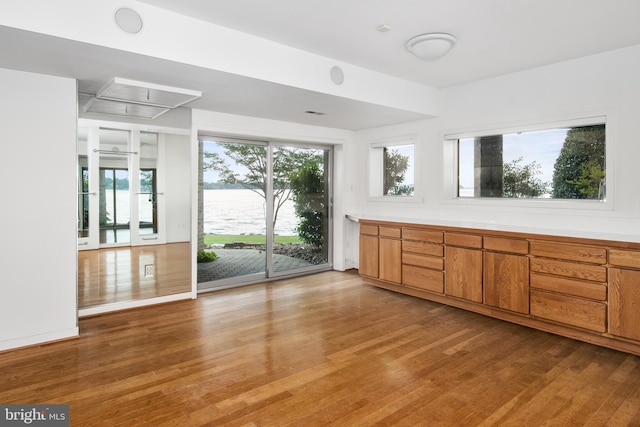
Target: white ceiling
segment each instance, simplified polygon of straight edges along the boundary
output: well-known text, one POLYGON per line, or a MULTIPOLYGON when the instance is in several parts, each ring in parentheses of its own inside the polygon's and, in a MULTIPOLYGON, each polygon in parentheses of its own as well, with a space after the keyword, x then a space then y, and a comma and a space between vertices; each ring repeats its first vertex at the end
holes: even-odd
POLYGON ((323 0, 319 1, 297 0, 140 0, 140 1, 216 24, 255 35, 287 45, 390 75, 436 87, 445 87, 629 46, 640 43, 640 0, 323 0), (456 36, 458 41, 453 51, 438 61, 430 62, 419 61, 406 51, 405 42, 414 36, 432 32, 444 32, 456 36), (391 30, 383 33, 376 29, 383 24, 390 26, 391 30))
MULTIPOLYGON (((265 38, 330 58, 433 87, 445 87, 633 45, 640 44, 640 0, 324 0, 320 1, 288 0, 141 0, 142 2, 265 38), (437 61, 423 62, 413 57, 404 46, 409 37, 428 32, 445 32, 457 36, 458 43, 449 54, 437 61), (376 30, 383 23, 392 28, 385 34, 376 30)), ((79 92, 95 93, 113 76, 202 91, 205 96, 187 105, 194 108, 345 129, 361 129, 415 120, 426 117, 417 113, 343 98, 127 52, 0 26, 0 67, 30 71, 79 79, 79 92), (324 116, 304 114, 306 110, 327 112, 324 116)))

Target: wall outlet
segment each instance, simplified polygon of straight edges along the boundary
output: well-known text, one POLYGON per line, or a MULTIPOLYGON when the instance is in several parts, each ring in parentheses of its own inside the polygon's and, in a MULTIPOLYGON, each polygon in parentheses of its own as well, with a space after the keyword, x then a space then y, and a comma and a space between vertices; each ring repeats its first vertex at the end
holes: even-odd
POLYGON ((144 276, 147 277, 153 277, 154 275, 154 265, 152 264, 147 264, 149 265, 145 265, 144 272, 144 276))

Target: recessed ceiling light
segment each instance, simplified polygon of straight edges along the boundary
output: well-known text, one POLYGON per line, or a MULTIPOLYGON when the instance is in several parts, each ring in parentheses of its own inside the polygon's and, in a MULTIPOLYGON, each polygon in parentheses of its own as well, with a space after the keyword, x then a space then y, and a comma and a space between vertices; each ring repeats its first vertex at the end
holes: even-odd
POLYGON ((330 73, 330 77, 333 83, 337 85, 341 85, 344 81, 344 72, 340 67, 336 66, 335 66, 331 68, 330 73))
POLYGON ((140 16, 135 10, 128 8, 124 7, 117 10, 114 15, 114 19, 119 28, 123 31, 130 34, 136 34, 142 30, 143 26, 142 18, 140 16))

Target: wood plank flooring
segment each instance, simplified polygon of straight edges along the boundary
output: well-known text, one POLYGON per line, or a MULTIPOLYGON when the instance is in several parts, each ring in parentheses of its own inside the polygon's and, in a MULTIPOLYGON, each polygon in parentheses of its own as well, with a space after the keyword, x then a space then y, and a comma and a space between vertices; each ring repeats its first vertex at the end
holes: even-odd
POLYGON ((191 291, 191 270, 190 243, 169 243, 171 244, 125 247, 120 247, 81 251, 78 252, 78 304, 81 309, 109 303, 146 299, 191 291), (145 265, 154 265, 154 276, 145 277, 145 265))
POLYGON ((226 426, 640 426, 640 357, 572 340, 367 285, 355 273, 329 272, 204 294, 200 298, 80 319, 80 339, 0 353, 0 403, 70 403, 72 426, 133 426, 137 425, 226 426))

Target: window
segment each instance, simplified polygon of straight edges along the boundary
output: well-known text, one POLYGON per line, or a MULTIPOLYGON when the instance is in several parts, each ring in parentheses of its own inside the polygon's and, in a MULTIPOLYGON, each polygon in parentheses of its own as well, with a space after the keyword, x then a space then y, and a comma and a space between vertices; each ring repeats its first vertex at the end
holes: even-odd
POLYGON ((604 118, 599 123, 578 126, 508 133, 497 133, 458 138, 458 198, 520 198, 604 200, 606 195, 605 129, 604 118))
POLYGON ((414 162, 415 158, 414 151, 414 144, 405 141, 390 143, 375 143, 371 145, 370 156, 370 197, 389 196, 398 196, 405 197, 414 195, 414 162))

